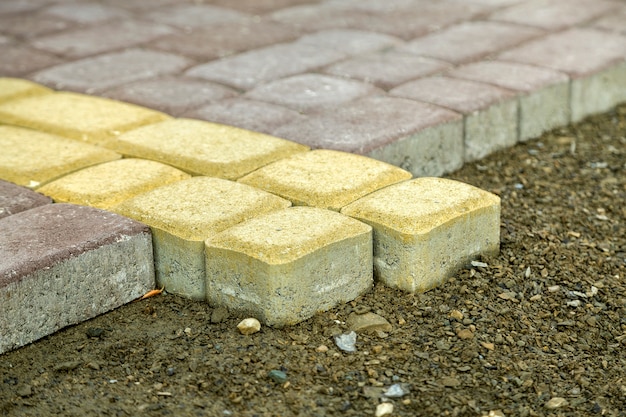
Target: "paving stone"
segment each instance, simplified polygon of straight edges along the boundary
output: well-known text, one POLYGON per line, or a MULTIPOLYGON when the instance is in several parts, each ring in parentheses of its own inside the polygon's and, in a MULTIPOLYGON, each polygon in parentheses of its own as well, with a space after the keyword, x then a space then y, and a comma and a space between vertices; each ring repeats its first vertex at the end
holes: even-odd
POLYGON ((246 52, 194 67, 187 71, 186 75, 203 78, 246 90, 252 89, 258 84, 319 68, 342 59, 346 55, 334 50, 296 42, 294 43, 273 45, 268 47, 246 52))
POLYGON ((127 9, 137 13, 142 13, 148 10, 154 10, 160 7, 166 6, 174 4, 178 4, 182 1, 178 0, 151 0, 149 3, 144 0, 107 0, 106 3, 110 6, 127 9))
POLYGON ((0 77, 0 103, 10 100, 34 96, 42 94, 47 94, 53 91, 50 89, 30 81, 16 78, 0 77))
POLYGON ((621 35, 626 35, 626 26, 624 23, 626 20, 626 4, 623 7, 608 15, 602 17, 590 23, 589 26, 596 29, 600 29, 623 34, 621 35))
MULTIPOLYGON (((131 47, 174 32, 171 28, 161 25, 132 20, 120 20, 112 22, 40 37, 31 42, 34 47, 53 54, 62 55, 72 58, 78 58, 100 54, 118 49, 131 47)), ((141 59, 150 59, 146 56, 141 59)))
POLYGON ((465 22, 417 39, 397 49, 401 51, 434 58, 457 64, 473 61, 536 37, 544 33, 543 30, 506 23, 482 21, 480 22, 465 22))
POLYGON ((47 204, 0 220, 0 335, 0 353, 20 347, 53 333, 66 326, 76 324, 111 310, 131 301, 154 287, 154 275, 151 236, 147 226, 115 214, 91 208, 64 204, 47 204))
POLYGON ((266 101, 284 106, 302 112, 317 110, 322 110, 330 105, 338 105, 365 96, 383 92, 370 84, 318 74, 301 74, 260 85, 245 94, 246 97, 262 101, 266 101))
POLYGON ((569 124, 569 94, 569 79, 566 74, 550 69, 521 64, 489 60, 466 65, 449 72, 450 76, 491 84, 518 92, 520 109, 519 120, 519 140, 523 141, 540 136, 543 132, 569 124))
POLYGON ((302 120, 303 117, 297 112, 281 106, 274 105, 269 103, 239 98, 231 98, 207 105, 190 112, 183 113, 183 116, 201 119, 214 122, 238 127, 254 131, 270 134, 281 126, 296 120, 302 120))
POLYGON ((32 11, 42 7, 49 3, 51 3, 55 0, 15 0, 13 1, 6 1, 0 2, 0 14, 6 14, 22 12, 32 11))
POLYGON ((140 159, 128 158, 105 163, 83 169, 51 182, 39 188, 38 191, 53 198, 57 203, 72 203, 104 209, 108 209, 119 204, 130 198, 158 187, 189 178, 191 176, 172 167, 153 161, 140 159))
POLYGON ((334 210, 337 211, 347 204, 363 196, 388 185, 411 178, 410 173, 397 167, 363 156, 330 150, 316 150, 310 152, 302 153, 280 160, 257 170, 240 179, 239 182, 259 188, 280 196, 289 200, 295 205, 303 205, 334 210))
POLYGON ((92 165, 120 159, 121 155, 106 149, 71 139, 14 126, 0 125, 0 149, 4 149, 0 156, 0 178, 7 180, 19 185, 35 188, 40 186, 67 174, 92 165))
POLYGON ((111 148, 123 154, 154 160, 171 165, 195 175, 203 175, 235 180, 265 165, 294 154, 307 151, 308 147, 292 142, 260 133, 223 125, 191 119, 174 119, 133 130, 122 135, 112 144, 111 148))
POLYGON ((321 4, 307 4, 284 8, 276 11, 266 16, 272 20, 292 27, 299 31, 306 32, 315 32, 328 29, 332 30, 355 27, 359 21, 367 21, 371 22, 373 18, 372 14, 348 8, 343 8, 339 5, 327 3, 321 4))
POLYGON ((6 44, 8 45, 0 45, 0 55, 2 58, 0 61, 0 74, 3 76, 15 77, 20 76, 24 76, 32 72, 59 64, 62 60, 55 56, 50 54, 20 45, 6 44))
POLYGON ((464 158, 466 162, 477 160, 497 150, 512 146, 518 141, 518 104, 515 93, 487 84, 445 77, 428 77, 404 84, 391 90, 391 94, 443 106, 464 114, 464 141, 465 149, 464 158))
POLYGON ((339 106, 330 108, 324 112, 285 125, 275 130, 274 135, 302 143, 314 148, 325 148, 366 155, 406 169, 416 176, 431 175, 439 175, 461 168, 463 161, 463 123, 461 115, 439 107, 407 99, 387 97, 367 97, 339 106))
POLYGON ((231 0, 212 0, 212 4, 238 10, 247 13, 257 15, 268 13, 272 11, 302 4, 310 3, 310 0, 239 0, 235 2, 231 0))
POLYGON ((178 115, 214 101, 237 95, 235 91, 221 85, 204 80, 190 79, 179 77, 163 77, 159 78, 140 81, 128 84, 103 92, 102 95, 111 98, 144 106, 173 115, 178 115))
POLYGON ((39 72, 33 76, 35 81, 60 89, 70 90, 80 92, 93 93, 118 86, 122 84, 169 74, 178 73, 190 65, 191 61, 177 55, 140 49, 129 49, 121 52, 117 52, 66 63, 39 72))
POLYGON ((168 115, 133 105, 102 98, 98 98, 74 93, 58 92, 56 93, 29 97, 0 104, 0 123, 13 124, 88 142, 97 145, 105 145, 114 137, 125 131, 148 124, 166 120, 168 115))
POLYGON ((24 187, 12 183, 7 181, 0 180, 0 219, 37 207, 47 204, 51 204, 53 200, 48 197, 24 187))
POLYGON ((298 41, 304 43, 327 48, 334 49, 347 55, 355 55, 372 52, 393 46, 401 42, 400 39, 387 35, 368 31, 345 29, 331 29, 309 34, 301 37, 298 41))
POLYGON ((451 65, 442 61, 393 51, 384 51, 378 53, 359 56, 336 63, 324 68, 323 72, 332 75, 357 79, 374 84, 386 90, 390 89, 398 85, 417 78, 433 74, 452 67, 451 65))
POLYGON ((10 35, 22 40, 29 39, 46 34, 52 33, 68 29, 74 26, 73 23, 52 16, 48 16, 39 12, 34 12, 15 15, 0 15, 0 32, 10 35))
POLYGON ((499 253, 500 199, 494 195, 464 183, 445 179, 424 177, 396 184, 373 193, 343 208, 341 212, 371 225, 374 231, 374 268, 376 278, 387 285, 411 292, 422 292, 439 285, 469 261, 480 255, 499 253))
POLYGON ((147 192, 131 199, 112 209, 114 211, 149 225, 152 229, 157 283, 158 288, 165 287, 168 292, 199 300, 206 299, 206 277, 204 247, 204 240, 226 229, 251 218, 273 211, 290 207, 290 202, 269 193, 235 182, 209 177, 194 177, 147 192))
POLYGON ((372 284, 372 232, 369 226, 335 212, 308 207, 295 207, 260 216, 226 230, 206 241, 207 299, 212 306, 224 306, 232 310, 256 317, 266 325, 280 327, 306 320, 319 311, 325 311, 337 305, 354 299, 369 289, 372 284))
POLYGON ((568 74, 571 78, 571 115, 573 123, 578 121, 590 114, 607 111, 618 103, 626 100, 626 91, 623 87, 626 76, 623 63, 626 55, 626 43, 623 36, 591 29, 581 29, 577 28, 550 35, 544 38, 535 40, 501 54, 499 58, 506 60, 551 68, 568 74))
POLYGON ((130 17, 129 13, 123 10, 105 4, 89 3, 82 4, 80 3, 73 3, 71 4, 57 4, 45 9, 43 13, 47 14, 67 20, 83 24, 89 24, 112 20, 124 19, 130 17))
POLYGON ((179 27, 187 30, 195 28, 203 28, 218 23, 241 20, 248 16, 231 9, 202 4, 176 4, 174 5, 158 8, 153 11, 146 14, 145 17, 151 20, 161 23, 179 27))

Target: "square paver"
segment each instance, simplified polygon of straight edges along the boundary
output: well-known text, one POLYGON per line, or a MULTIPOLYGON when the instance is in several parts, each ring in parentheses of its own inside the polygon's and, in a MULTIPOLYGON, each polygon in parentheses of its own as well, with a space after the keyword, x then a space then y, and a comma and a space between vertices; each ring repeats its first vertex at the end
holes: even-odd
POLYGON ((161 23, 178 27, 183 29, 190 30, 196 28, 202 28, 220 23, 242 20, 250 16, 243 13, 230 9, 200 3, 194 4, 189 4, 182 3, 158 8, 146 14, 146 18, 161 23))
POLYGON ((152 190, 126 201, 120 205, 113 208, 114 211, 149 225, 152 228, 157 286, 165 287, 168 292, 199 300, 206 299, 206 279, 204 241, 222 231, 246 220, 269 212, 289 207, 291 202, 258 189, 234 182, 211 177, 195 177, 152 190))
POLYGON ((374 32, 350 29, 329 29, 306 35, 301 37, 298 41, 304 43, 337 50, 349 56, 369 53, 391 47, 401 42, 401 40, 392 36, 374 32))
POLYGON ((6 15, 0 15, 0 32, 14 37, 21 40, 25 40, 48 34, 65 30, 74 27, 73 23, 65 20, 56 18, 45 14, 41 12, 33 12, 14 15, 10 14, 6 15))
POLYGON ((113 20, 123 20, 131 16, 126 10, 104 4, 92 3, 73 3, 71 4, 57 4, 44 9, 42 13, 66 20, 76 22, 82 24, 90 24, 103 22, 113 20))
POLYGON ((465 149, 464 158, 466 162, 480 159, 492 152, 514 145, 518 139, 518 104, 515 93, 487 84, 445 77, 428 77, 404 84, 391 90, 391 94, 443 106, 461 113, 465 115, 464 124, 464 141, 465 149))
POLYGON ((229 179, 237 179, 263 166, 294 154, 307 151, 309 147, 293 142, 260 133, 204 121, 189 119, 175 119, 133 130, 122 135, 112 144, 111 148, 123 154, 150 159, 165 163, 196 175, 203 175, 229 179))
POLYGON ((64 61, 53 55, 42 51, 38 51, 23 45, 5 44, 7 45, 0 45, 0 56, 3 56, 0 60, 0 74, 3 76, 15 77, 24 76, 32 72, 45 68, 52 67, 64 61))
POLYGON ((411 292, 423 292, 440 284, 471 260, 480 255, 493 255, 499 252, 500 200, 497 196, 464 183, 438 178, 423 177, 393 185, 373 193, 343 208, 341 212, 371 225, 374 231, 374 269, 376 278, 387 285, 411 292))
POLYGON ((52 199, 48 197, 24 187, 15 184, 11 182, 0 180, 0 219, 40 206, 52 203, 52 199))
POLYGON ((317 150, 309 152, 297 154, 261 168, 240 179, 239 182, 260 188, 289 200, 295 205, 303 205, 334 210, 337 211, 347 204, 363 196, 388 185, 411 178, 410 173, 392 165, 363 156, 330 150, 317 150))
POLYGON ((13 99, 22 98, 44 94, 52 93, 52 90, 36 83, 26 80, 16 78, 0 77, 0 103, 13 99))
POLYGON ((323 30, 335 30, 355 27, 361 21, 372 21, 373 14, 351 8, 343 8, 339 5, 326 2, 321 4, 305 4, 279 9, 265 16, 269 19, 292 27, 303 32, 317 32, 323 30))
POLYGON ((369 289, 372 284, 372 232, 370 226, 335 212, 308 207, 294 207, 254 218, 224 231, 206 241, 207 299, 212 306, 225 306, 232 310, 255 317, 269 326, 283 327, 305 320, 317 313, 354 299, 369 289))
POLYGON ((48 204, 0 219, 0 353, 23 346, 57 331, 66 326, 76 324, 116 308, 137 298, 154 287, 154 274, 151 235, 148 226, 115 214, 91 208, 64 204, 48 204))

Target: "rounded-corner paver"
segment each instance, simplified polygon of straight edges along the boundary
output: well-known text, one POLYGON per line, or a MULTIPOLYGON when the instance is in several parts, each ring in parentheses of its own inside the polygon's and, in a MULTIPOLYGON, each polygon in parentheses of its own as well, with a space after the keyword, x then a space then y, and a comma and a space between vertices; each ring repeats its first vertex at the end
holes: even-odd
POLYGON ((388 185, 411 178, 411 173, 392 165, 371 158, 338 151, 320 149, 295 155, 278 161, 257 170, 239 179, 240 182, 262 189, 290 200, 295 205, 302 205, 339 211, 342 207, 363 196, 388 185))
POLYGON ((0 103, 10 100, 21 98, 34 96, 42 94, 47 94, 53 92, 53 90, 39 84, 24 79, 7 77, 0 77, 0 103))
POLYGON ((374 267, 376 278, 387 285, 411 292, 422 292, 439 285, 466 263, 479 255, 496 254, 499 250, 500 200, 497 196, 467 184, 442 178, 424 177, 396 184, 373 193, 343 208, 341 213, 355 218, 372 226, 374 231, 374 267))
POLYGON ((104 163, 83 169, 51 182, 37 189, 37 191, 49 196, 57 202, 71 203, 99 208, 108 209, 139 194, 167 184, 189 178, 190 175, 170 166, 153 161, 141 159, 130 158, 104 163))
POLYGON ((228 229, 206 241, 207 299, 212 306, 225 306, 232 310, 251 315, 271 326, 281 327, 305 320, 319 311, 323 311, 356 298, 372 286, 372 231, 370 226, 332 211, 308 207, 294 207, 260 216, 228 229))
POLYGON ((111 210, 149 225, 152 228, 157 286, 166 288, 167 292, 198 300, 204 300, 206 296, 205 282, 206 278, 204 250, 204 240, 237 224, 254 217, 291 206, 289 201, 250 186, 227 180, 209 177, 193 177, 143 193, 122 203, 111 210))
POLYGON ((237 179, 263 166, 296 153, 305 152, 310 148, 300 144, 260 133, 234 127, 198 120, 181 118, 169 120, 130 131, 120 136, 111 144, 111 148, 123 154, 160 161, 196 175, 203 175, 231 179, 237 179))
POLYGON ((52 203, 52 199, 48 197, 22 186, 0 179, 0 219, 40 206, 52 203))

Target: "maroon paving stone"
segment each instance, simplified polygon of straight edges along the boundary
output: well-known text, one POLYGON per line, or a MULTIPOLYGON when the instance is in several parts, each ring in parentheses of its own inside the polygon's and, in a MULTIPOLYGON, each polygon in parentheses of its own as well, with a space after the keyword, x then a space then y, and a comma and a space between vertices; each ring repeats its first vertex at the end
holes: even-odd
POLYGON ((87 28, 64 32, 59 34, 41 37, 33 41, 32 45, 37 48, 51 53, 76 58, 99 54, 122 48, 131 47, 140 43, 147 42, 160 36, 173 33, 173 29, 163 25, 138 21, 122 20, 87 28))
POLYGON ((103 96, 140 105, 168 113, 176 116, 201 106, 210 102, 237 95, 235 91, 226 87, 208 81, 173 77, 163 77, 128 84, 103 92, 103 96))
POLYGON ((0 180, 0 219, 24 211, 43 205, 52 203, 52 199, 29 189, 6 181, 0 180))
POLYGON ((231 9, 201 4, 174 4, 176 5, 167 6, 160 8, 146 14, 145 17, 153 21, 178 27, 184 29, 202 28, 211 25, 223 23, 229 21, 235 21, 245 19, 247 15, 231 9))
POLYGON ((246 90, 250 89, 261 83, 300 73, 306 72, 335 62, 345 57, 342 53, 331 49, 295 42, 296 43, 280 44, 246 52, 191 68, 185 75, 203 78, 246 90))
POLYGON ((387 35, 373 32, 349 29, 330 29, 306 35, 300 38, 299 42, 337 50, 348 55, 355 55, 372 52, 392 46, 401 42, 400 39, 387 35))
POLYGON ((122 84, 163 75, 180 72, 190 64, 188 60, 176 55, 139 49, 130 49, 122 52, 118 52, 80 60, 56 66, 40 72, 34 75, 33 79, 38 82, 55 88, 60 89, 91 93, 118 86, 122 84))
POLYGON ((604 0, 532 0, 496 12, 491 15, 490 19, 499 21, 503 21, 542 28, 547 30, 554 31, 560 30, 581 23, 610 12, 618 7, 616 2, 604 0))
POLYGON ((321 110, 327 107, 341 104, 365 96, 375 94, 383 94, 382 91, 370 84, 318 74, 302 74, 261 85, 245 94, 246 97, 261 101, 265 101, 281 105, 302 112, 308 112, 314 110, 321 110))
POLYGON ((297 112, 274 104, 239 98, 231 98, 207 105, 193 111, 185 113, 183 117, 190 117, 238 127, 254 131, 270 134, 279 127, 288 123, 298 120, 303 120, 303 116, 297 112))
POLYGON ((39 69, 51 67, 63 61, 57 57, 40 51, 38 51, 22 46, 10 44, 6 45, 0 45, 0 75, 5 76, 24 76, 39 69))
POLYGON ((279 23, 263 20, 247 19, 243 21, 229 22, 212 26, 207 29, 195 29, 191 31, 164 36, 151 43, 151 47, 184 55, 202 61, 206 61, 265 46, 288 41, 295 39, 299 34, 293 29, 279 23))
POLYGON ((288 7, 309 3, 312 1, 310 0, 240 0, 236 1, 230 0, 213 0, 212 3, 214 5, 237 10, 251 14, 261 14, 268 13, 272 11, 288 7))
POLYGON ((451 64, 438 60, 392 51, 387 51, 356 57, 342 61, 324 68, 323 72, 332 75, 357 79, 375 84, 380 87, 387 90, 405 82, 451 68, 451 64))
POLYGON ((600 18, 590 23, 589 26, 593 28, 605 30, 623 34, 621 35, 626 35, 626 2, 621 8, 610 14, 600 18))
POLYGON ((80 3, 73 3, 69 4, 60 4, 54 5, 45 9, 44 13, 57 17, 83 24, 90 24, 115 19, 123 19, 129 17, 129 13, 121 9, 109 6, 105 4, 89 3, 82 4, 80 3))
POLYGON ((23 13, 16 15, 0 15, 0 32, 10 35, 20 39, 28 39, 46 34, 52 33, 67 29, 73 26, 73 23, 52 16, 48 16, 39 12, 23 13))
POLYGON ((398 50, 415 54, 439 59, 456 64, 477 60, 487 55, 495 53, 543 34, 543 30, 506 23, 481 21, 462 23, 441 31, 416 39, 398 50))

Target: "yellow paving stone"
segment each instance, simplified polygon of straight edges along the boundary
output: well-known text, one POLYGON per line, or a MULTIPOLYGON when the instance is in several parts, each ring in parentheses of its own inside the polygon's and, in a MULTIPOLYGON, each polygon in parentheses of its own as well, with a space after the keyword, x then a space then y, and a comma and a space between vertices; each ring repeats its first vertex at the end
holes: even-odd
POLYGON ((0 123, 11 124, 27 127, 71 138, 85 141, 93 144, 106 146, 112 138, 128 130, 167 119, 169 115, 138 106, 108 99, 66 92, 58 92, 13 100, 0 104, 0 123))
POLYGON ((190 178, 188 174, 170 166, 153 161, 132 158, 109 162, 83 169, 42 186, 37 191, 49 196, 56 202, 70 203, 108 209, 128 199, 161 186, 185 179, 190 178))
POLYGON ((121 155, 109 150, 63 137, 58 136, 20 127, 7 125, 0 125, 0 178, 30 188, 36 188, 60 177, 80 169, 101 163, 120 159, 121 155))
POLYGON ((204 240, 228 228, 248 219, 273 211, 290 207, 290 202, 274 195, 246 185, 227 180, 208 177, 193 177, 145 193, 126 201, 111 210, 144 223, 151 227, 153 234, 156 276, 159 287, 164 287, 169 293, 173 293, 197 300, 204 300, 206 296, 206 278, 204 248, 204 240))
POLYGON ((0 104, 2 102, 19 98, 28 97, 43 94, 47 94, 53 92, 53 90, 36 83, 26 80, 16 78, 0 77, 0 104))
POLYGON ((411 173, 399 168, 377 160, 358 155, 331 150, 317 150, 309 152, 298 154, 266 166, 240 179, 239 181, 265 190, 289 199, 295 205, 303 205, 329 209, 337 211, 346 205, 372 192, 389 185, 411 178, 411 173))
POLYGON ((372 231, 370 226, 333 211, 309 207, 293 207, 254 218, 228 229, 206 241, 207 299, 213 306, 226 306, 234 311, 253 316, 269 325, 278 327, 296 323, 313 316, 316 312, 325 310, 354 299, 371 287, 373 279, 372 268, 372 231))
POLYGON ((111 148, 126 155, 154 160, 169 164, 196 175, 203 175, 235 180, 250 172, 270 163, 289 156, 295 153, 309 151, 308 147, 289 141, 260 133, 234 127, 192 119, 174 119, 132 130, 120 136, 111 144, 111 148))
POLYGON ((343 208, 341 212, 371 225, 374 230, 374 268, 377 279, 390 286, 413 292, 425 291, 441 283, 462 266, 480 254, 494 254, 499 251, 500 197, 464 183, 440 178, 418 178, 391 186, 371 194, 343 208))

